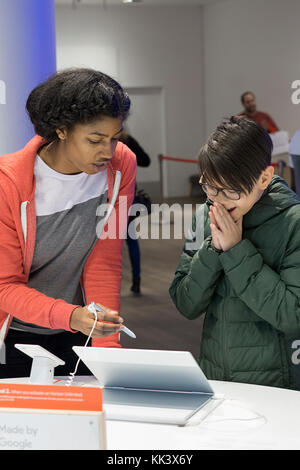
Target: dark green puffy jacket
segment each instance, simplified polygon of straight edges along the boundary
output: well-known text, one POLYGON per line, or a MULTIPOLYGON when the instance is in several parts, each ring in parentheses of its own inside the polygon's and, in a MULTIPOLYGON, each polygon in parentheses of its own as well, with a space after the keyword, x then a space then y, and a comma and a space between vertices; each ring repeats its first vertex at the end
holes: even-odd
MULTIPOLYGON (((192 320, 206 313, 204 322, 199 363, 208 379, 242 382, 287 388, 300 389, 300 333, 300 200, 279 176, 275 176, 261 198, 243 218, 243 240, 226 252, 218 253, 211 244, 210 219, 208 215, 210 200, 200 207, 204 218, 204 240, 200 248, 196 250, 186 248, 192 240, 192 236, 187 238, 170 290, 171 297, 179 311, 187 318, 192 320)), ((196 233, 198 217, 194 216, 192 226, 192 233, 196 233)))

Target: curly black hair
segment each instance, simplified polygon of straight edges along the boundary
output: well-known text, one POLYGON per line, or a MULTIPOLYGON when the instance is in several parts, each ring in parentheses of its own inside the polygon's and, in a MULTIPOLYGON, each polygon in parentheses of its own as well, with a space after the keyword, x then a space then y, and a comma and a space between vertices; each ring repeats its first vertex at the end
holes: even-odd
POLYGON ((102 72, 86 68, 70 68, 56 73, 32 90, 28 97, 26 104, 26 109, 33 124, 36 133, 48 141, 53 141, 58 139, 56 129, 65 126, 67 130, 72 130, 76 124, 85 124, 103 116, 121 118, 125 120, 128 116, 130 107, 130 99, 128 95, 122 88, 118 82, 102 72))

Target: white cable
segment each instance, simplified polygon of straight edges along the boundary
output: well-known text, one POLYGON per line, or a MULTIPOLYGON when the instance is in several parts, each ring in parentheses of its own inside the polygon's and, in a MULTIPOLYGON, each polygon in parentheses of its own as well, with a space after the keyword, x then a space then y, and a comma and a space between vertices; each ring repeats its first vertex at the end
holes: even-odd
MULTIPOLYGON (((94 320, 93 326, 87 339, 85 345, 84 343, 84 347, 86 347, 92 335, 95 328, 96 324, 98 320, 97 313, 95 309, 92 305, 89 305, 88 308, 89 311, 94 314, 95 319, 94 320)), ((65 385, 68 386, 72 385, 74 378, 77 372, 78 366, 80 362, 80 357, 77 361, 74 371, 69 374, 69 377, 65 385)))
MULTIPOLYGON (((255 417, 248 418, 244 418, 226 417, 218 419, 214 419, 214 416, 211 421, 207 421, 203 426, 203 427, 207 427, 209 429, 210 425, 213 425, 220 422, 233 421, 247 422, 252 421, 258 420, 262 420, 265 422, 262 424, 267 424, 268 421, 266 417, 256 411, 252 410, 252 409, 241 404, 236 404, 239 403, 237 400, 233 399, 226 399, 226 401, 231 402, 232 405, 237 407, 248 411, 256 415, 255 417), (233 402, 237 402, 237 403, 233 403, 233 402)), ((201 422, 201 426, 202 428, 202 424, 201 422)))

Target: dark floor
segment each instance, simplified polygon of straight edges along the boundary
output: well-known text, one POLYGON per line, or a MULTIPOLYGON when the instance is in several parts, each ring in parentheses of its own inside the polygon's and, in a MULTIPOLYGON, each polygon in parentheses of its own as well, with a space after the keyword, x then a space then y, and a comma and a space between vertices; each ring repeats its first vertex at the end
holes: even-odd
MULTIPOLYGON (((177 310, 170 298, 168 291, 176 269, 184 241, 172 238, 168 240, 139 240, 141 255, 141 285, 142 295, 138 297, 133 296, 130 290, 131 284, 131 270, 126 242, 124 243, 123 266, 123 277, 121 295, 121 316, 125 319, 124 324, 134 331, 138 338, 132 339, 125 334, 121 334, 121 343, 123 347, 130 348, 181 350, 190 351, 197 359, 199 355, 203 318, 191 321, 184 318, 177 310)), ((184 200, 184 203, 189 202, 196 202, 184 200)))

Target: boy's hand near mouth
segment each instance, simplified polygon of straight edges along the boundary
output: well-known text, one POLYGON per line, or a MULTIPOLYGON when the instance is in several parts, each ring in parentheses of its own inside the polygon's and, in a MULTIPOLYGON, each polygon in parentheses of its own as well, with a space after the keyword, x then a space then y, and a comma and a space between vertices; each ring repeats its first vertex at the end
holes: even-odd
POLYGON ((209 214, 211 221, 210 227, 211 227, 212 238, 213 244, 216 249, 220 249, 226 251, 230 249, 242 240, 242 224, 243 216, 235 222, 229 212, 225 208, 222 204, 215 202, 210 211, 209 214))

